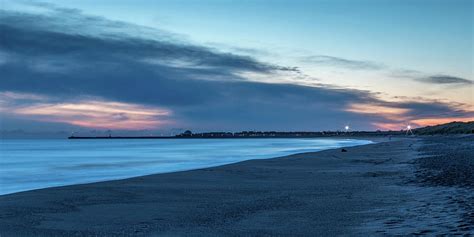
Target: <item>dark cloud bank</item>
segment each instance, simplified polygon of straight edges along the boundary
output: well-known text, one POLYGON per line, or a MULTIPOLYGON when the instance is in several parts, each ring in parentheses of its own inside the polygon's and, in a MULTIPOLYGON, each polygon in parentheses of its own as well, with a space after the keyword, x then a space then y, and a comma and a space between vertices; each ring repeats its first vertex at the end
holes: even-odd
MULTIPOLYGON (((84 96, 95 96, 108 100, 157 106, 170 109, 178 126, 200 130, 233 130, 250 129, 273 130, 306 130, 337 129, 347 122, 360 129, 372 129, 371 122, 391 122, 382 116, 353 113, 343 110, 352 103, 372 103, 412 109, 413 116, 431 113, 465 116, 464 111, 457 111, 446 104, 428 103, 410 103, 396 104, 380 101, 369 92, 325 87, 311 87, 288 84, 275 84, 252 82, 240 76, 242 72, 263 74, 271 77, 283 71, 297 72, 293 67, 282 67, 260 62, 250 57, 221 53, 213 49, 189 44, 176 40, 162 32, 143 29, 148 33, 132 35, 126 32, 137 32, 137 26, 85 15, 75 10, 50 7, 50 14, 42 15, 4 11, 0 12, 0 28, 1 36, 0 52, 4 62, 0 64, 1 75, 0 90, 46 95, 61 101, 72 101, 84 96)), ((375 69, 380 66, 364 62, 351 62, 325 57, 326 61, 348 65, 375 69)))

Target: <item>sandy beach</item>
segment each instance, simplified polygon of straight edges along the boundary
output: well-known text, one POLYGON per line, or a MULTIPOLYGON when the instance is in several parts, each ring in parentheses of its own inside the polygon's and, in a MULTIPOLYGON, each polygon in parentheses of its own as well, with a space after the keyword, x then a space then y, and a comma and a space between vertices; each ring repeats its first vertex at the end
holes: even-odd
POLYGON ((473 36, 474 0, 326 0, 230 1, 202 0, 116 1, 0 0, 0 237, 148 237, 177 236, 194 237, 405 236, 474 236, 474 111, 473 36))
POLYGON ((152 175, 121 180, 43 189, 0 196, 0 236, 7 236, 298 236, 377 235, 468 234, 474 232, 473 156, 474 136, 459 137, 440 137, 420 138, 414 137, 383 139, 375 144, 346 148, 347 152, 336 149, 263 160, 252 160, 218 167, 174 173, 152 175))

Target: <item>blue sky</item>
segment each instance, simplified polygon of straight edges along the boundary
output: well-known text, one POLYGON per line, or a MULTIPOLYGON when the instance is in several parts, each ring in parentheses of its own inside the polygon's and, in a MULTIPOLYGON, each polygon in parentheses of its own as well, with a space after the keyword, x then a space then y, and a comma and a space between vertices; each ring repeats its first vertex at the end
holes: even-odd
POLYGON ((430 0, 396 1, 392 0, 274 1, 232 1, 228 0, 174 1, 112 1, 72 0, 67 1, 2 1, 4 34, 10 33, 0 51, 0 63, 7 77, 0 82, 1 101, 7 109, 2 110, 3 130, 28 128, 33 130, 82 129, 108 129, 126 129, 172 130, 176 128, 203 130, 275 129, 280 130, 339 128, 350 122, 361 129, 396 129, 410 123, 419 126, 452 120, 473 120, 473 1, 451 0, 430 0), (164 84, 181 97, 146 95, 148 87, 164 84), (192 86, 204 89, 219 88, 219 93, 206 99, 199 92, 189 92, 173 86, 192 86), (120 97, 114 90, 133 83, 141 84, 120 97), (118 65, 129 70, 119 75, 102 65, 118 65), (70 112, 56 116, 46 116, 45 112, 64 110, 65 106, 70 112), (41 78, 52 85, 35 85, 32 78, 41 78), (97 112, 93 108, 110 111, 98 117, 86 113, 97 112), (250 106, 252 110, 247 116, 234 116, 250 106), (283 93, 285 100, 276 99, 269 91, 283 93), (60 84, 61 89, 71 91, 68 96, 56 94, 60 84), (182 97, 193 97, 202 104, 195 105, 182 97), (103 78, 120 77, 121 85, 103 78), (303 100, 310 104, 307 110, 299 105, 303 100), (91 126, 94 119, 102 121, 101 126, 91 126), (85 70, 101 65, 98 71, 85 70), (58 45, 63 45, 64 51, 57 51, 58 45), (57 76, 62 73, 66 75, 63 80, 57 76), (315 117, 321 121, 314 125, 315 117))
POLYGON ((166 30, 184 35, 195 42, 225 44, 232 47, 253 48, 285 54, 292 51, 296 54, 312 54, 333 55, 346 58, 371 60, 402 68, 413 68, 434 73, 441 72, 469 78, 472 74, 472 30, 473 26, 472 1, 466 0, 415 0, 411 1, 379 0, 289 1, 278 0, 274 1, 255 0, 249 1, 212 0, 192 1, 175 0, 163 1, 132 1, 90 1, 55 1, 63 5, 81 9, 89 13, 166 30))

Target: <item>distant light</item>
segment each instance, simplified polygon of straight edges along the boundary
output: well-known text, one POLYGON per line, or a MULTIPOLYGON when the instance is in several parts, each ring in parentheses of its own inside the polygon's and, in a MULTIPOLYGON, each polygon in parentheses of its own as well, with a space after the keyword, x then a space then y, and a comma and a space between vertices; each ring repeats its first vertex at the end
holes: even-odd
POLYGON ((349 130, 349 126, 346 125, 345 128, 345 130, 349 130))
POLYGON ((411 126, 409 125, 408 124, 407 129, 411 129, 411 126))

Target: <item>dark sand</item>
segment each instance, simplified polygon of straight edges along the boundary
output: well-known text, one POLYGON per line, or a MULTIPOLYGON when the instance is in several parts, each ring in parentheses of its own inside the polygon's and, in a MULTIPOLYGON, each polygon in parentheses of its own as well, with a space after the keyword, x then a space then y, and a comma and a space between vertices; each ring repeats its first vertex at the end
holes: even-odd
POLYGON ((122 180, 44 189, 0 196, 0 233, 1 237, 12 236, 304 236, 365 235, 470 234, 474 229, 474 200, 472 181, 473 137, 438 138, 409 138, 369 145, 347 148, 347 153, 338 149, 265 160, 254 160, 213 168, 140 177, 122 180))

